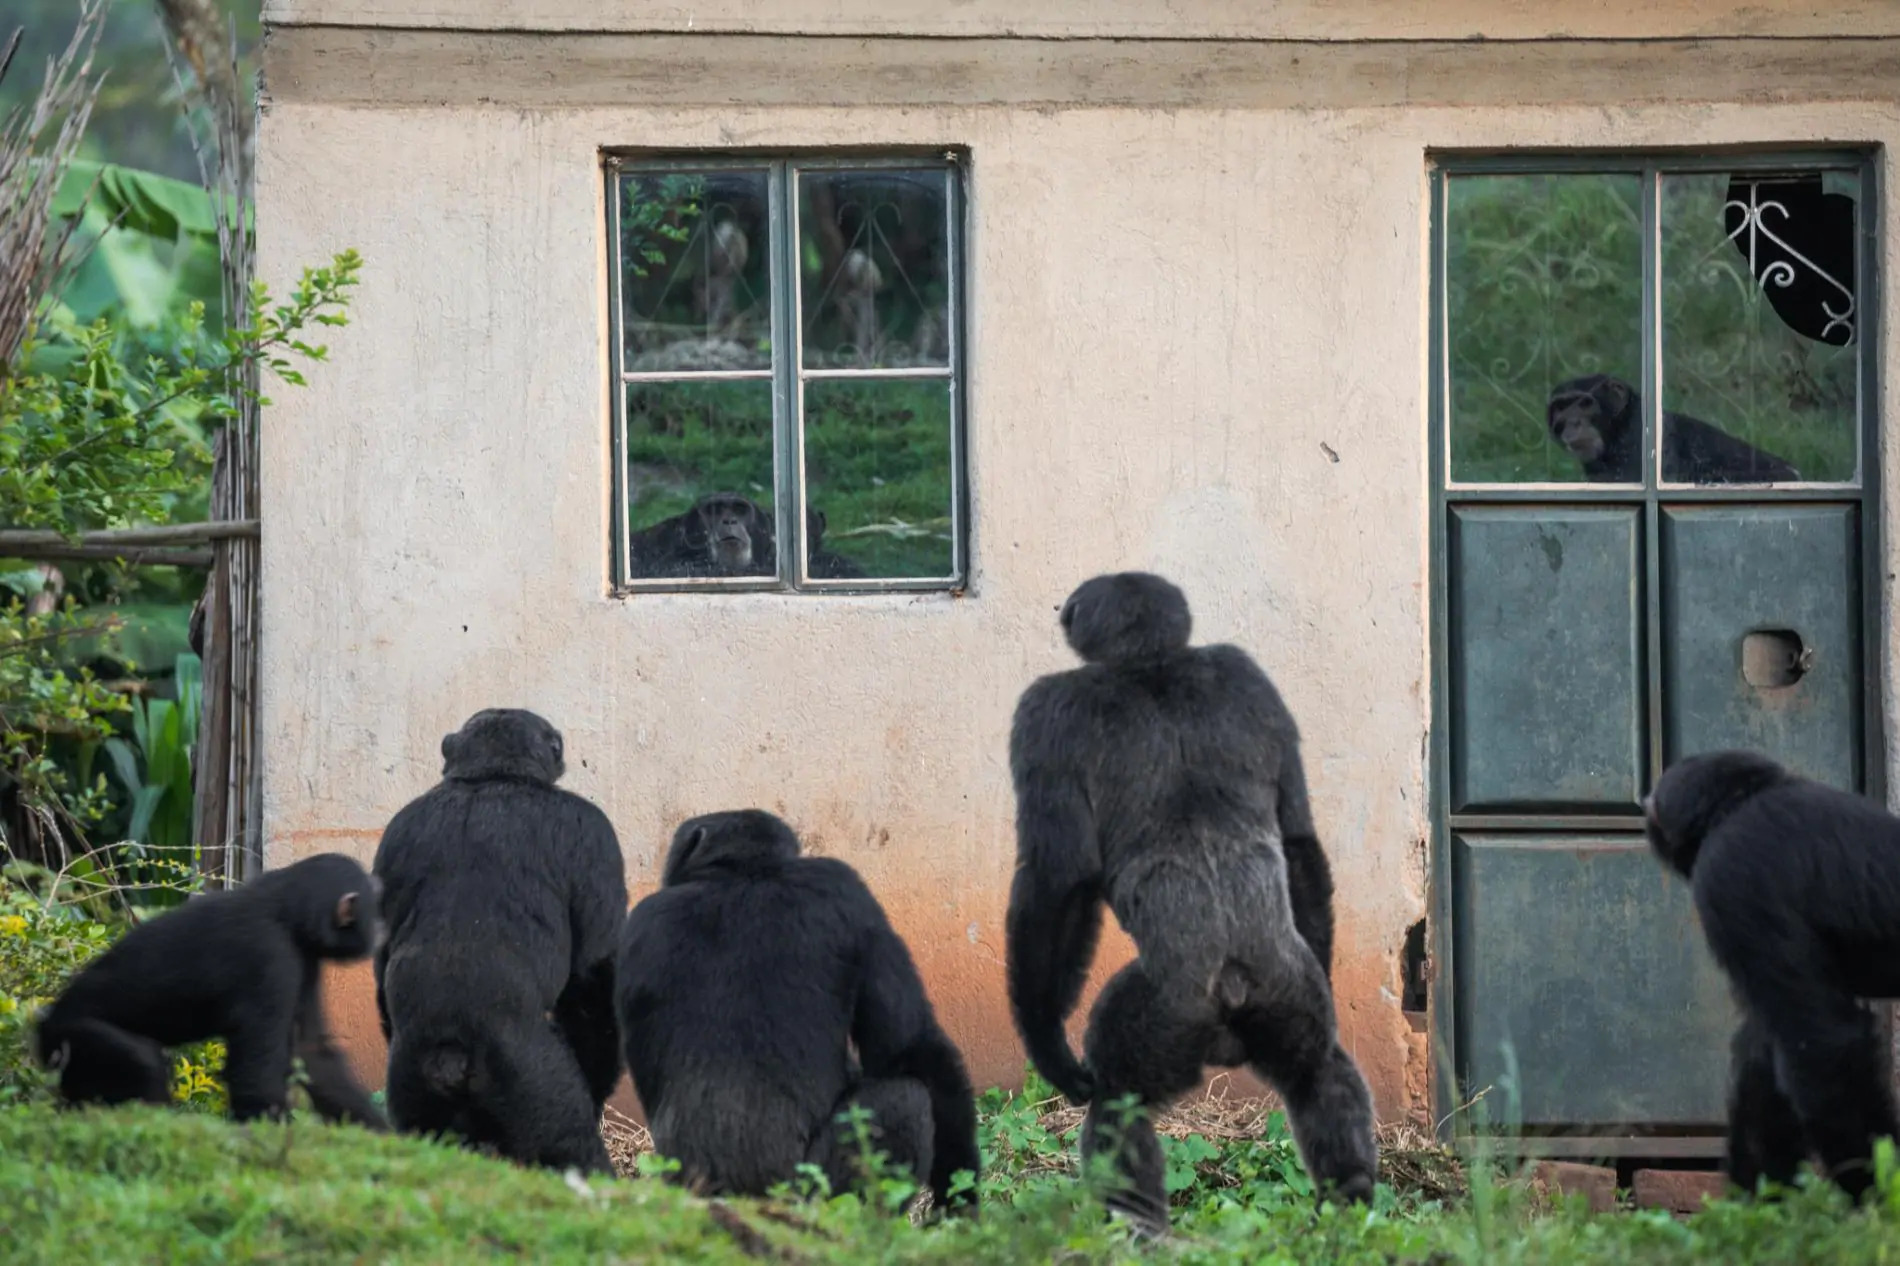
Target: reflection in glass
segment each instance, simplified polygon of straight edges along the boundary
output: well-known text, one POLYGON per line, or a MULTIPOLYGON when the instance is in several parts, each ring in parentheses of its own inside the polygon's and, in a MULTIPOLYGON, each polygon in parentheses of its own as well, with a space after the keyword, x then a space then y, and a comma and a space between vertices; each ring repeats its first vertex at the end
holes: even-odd
POLYGON ((629 502, 629 567, 632 580, 773 575, 776 569, 773 505, 772 383, 763 380, 638 383, 626 387, 627 483, 629 502))
POLYGON ((949 354, 948 173, 941 169, 801 172, 799 176, 799 243, 804 366, 811 368, 947 367, 949 354))
POLYGON ((808 573, 815 579, 859 576, 889 579, 947 578, 954 571, 951 397, 949 382, 940 379, 862 380, 811 380, 804 385, 807 500, 808 573))
POLYGON ((1858 311, 1855 293, 1855 205, 1852 196, 1815 173, 1804 176, 1686 174, 1661 177, 1661 263, 1663 430, 1663 480, 1701 485, 1782 481, 1850 482, 1856 478, 1858 437, 1858 311))
POLYGON ((1614 433, 1618 419, 1604 414, 1594 432, 1565 405, 1580 391, 1588 397, 1592 385, 1573 382, 1586 375, 1609 374, 1627 382, 1640 382, 1642 359, 1642 221, 1639 176, 1617 174, 1448 176, 1445 213, 1450 479, 1467 483, 1623 481, 1619 455, 1625 445, 1640 458, 1640 411, 1619 420, 1629 432, 1614 433))
POLYGON ((761 170, 630 174, 622 178, 619 214, 626 371, 634 372, 765 369, 771 363, 767 175, 761 170))

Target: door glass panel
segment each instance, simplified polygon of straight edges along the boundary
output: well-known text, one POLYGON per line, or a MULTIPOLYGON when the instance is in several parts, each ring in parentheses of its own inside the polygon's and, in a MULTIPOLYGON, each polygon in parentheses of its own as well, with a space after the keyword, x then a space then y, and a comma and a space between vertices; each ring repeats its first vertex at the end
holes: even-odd
POLYGON ((1851 484, 1858 471, 1859 363, 1855 182, 1808 175, 1665 174, 1661 179, 1662 478, 1665 483, 1707 485, 1806 481, 1851 484))
POLYGON ((1642 415, 1604 387, 1602 375, 1624 385, 1641 381, 1643 268, 1641 178, 1632 174, 1449 176, 1446 185, 1446 338, 1449 357, 1448 466, 1452 483, 1641 482, 1642 415))

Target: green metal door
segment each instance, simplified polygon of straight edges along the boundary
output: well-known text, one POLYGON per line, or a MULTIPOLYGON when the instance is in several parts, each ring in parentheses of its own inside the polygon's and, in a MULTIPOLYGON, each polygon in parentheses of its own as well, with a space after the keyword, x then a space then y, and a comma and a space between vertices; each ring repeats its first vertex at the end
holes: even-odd
POLYGON ((1724 747, 1753 747, 1841 788, 1878 794, 1878 718, 1868 656, 1873 613, 1865 600, 1877 525, 1868 440, 1872 414, 1870 168, 1861 154, 1440 161, 1434 172, 1434 861, 1433 1010, 1439 1118, 1516 1126, 1545 1152, 1712 1152, 1721 1129, 1733 1006, 1703 943, 1686 887, 1651 858, 1642 835, 1641 800, 1663 768, 1683 755, 1724 747))

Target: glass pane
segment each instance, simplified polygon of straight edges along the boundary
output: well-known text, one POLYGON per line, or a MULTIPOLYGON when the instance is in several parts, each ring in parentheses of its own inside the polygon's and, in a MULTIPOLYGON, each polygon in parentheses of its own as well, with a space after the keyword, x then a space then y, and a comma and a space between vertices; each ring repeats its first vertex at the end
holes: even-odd
POLYGON ((630 516, 629 561, 632 580, 774 574, 772 384, 765 380, 629 384, 627 390, 627 482, 630 516))
POLYGON ((799 173, 799 239, 805 367, 814 369, 949 365, 948 172, 939 169, 799 173))
POLYGON ((1465 483, 1640 482, 1642 429, 1639 409, 1606 417, 1576 405, 1598 383, 1575 381, 1595 374, 1638 383, 1642 365, 1642 218, 1638 175, 1579 174, 1448 177, 1446 217, 1450 478, 1465 483))
POLYGON ((700 370, 767 369, 771 364, 767 177, 764 171, 635 173, 622 176, 620 222, 625 370, 637 372, 700 370))
POLYGON ((951 393, 945 379, 911 380, 818 380, 805 383, 805 464, 807 484, 807 573, 816 580, 855 577, 898 579, 949 577, 953 569, 951 393))
POLYGON ((1663 478, 1670 483, 1712 484, 1793 481, 1850 482, 1857 476, 1858 383, 1854 197, 1816 172, 1802 177, 1716 174, 1664 175, 1661 196, 1663 478))

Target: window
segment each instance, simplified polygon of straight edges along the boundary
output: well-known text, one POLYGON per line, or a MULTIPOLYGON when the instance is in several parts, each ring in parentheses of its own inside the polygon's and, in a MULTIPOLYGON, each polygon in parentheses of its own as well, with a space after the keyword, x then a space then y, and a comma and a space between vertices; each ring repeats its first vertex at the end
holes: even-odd
POLYGON ((1862 347, 1856 263, 1863 164, 1845 156, 1769 164, 1697 160, 1555 165, 1556 170, 1453 168, 1444 175, 1443 319, 1446 338, 1446 481, 1453 486, 1587 484, 1657 488, 1858 484, 1861 475, 1862 347))
POLYGON ((956 153, 881 159, 803 158, 609 159, 616 398, 615 576, 621 590, 802 591, 930 590, 960 588, 967 570, 961 355, 962 162, 956 153))

